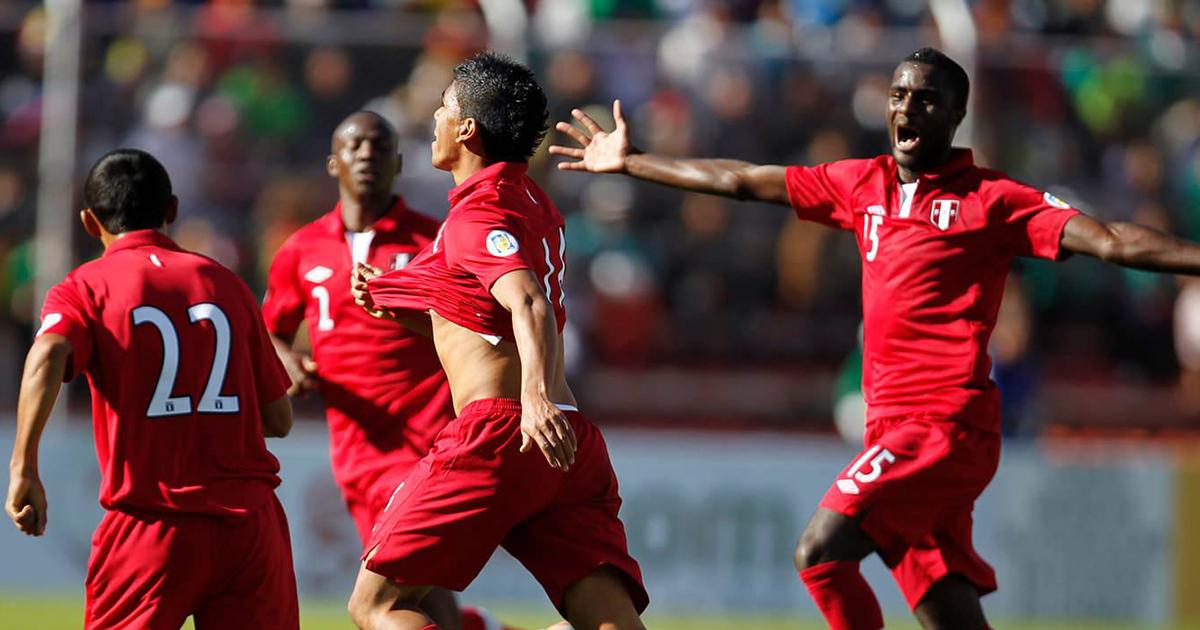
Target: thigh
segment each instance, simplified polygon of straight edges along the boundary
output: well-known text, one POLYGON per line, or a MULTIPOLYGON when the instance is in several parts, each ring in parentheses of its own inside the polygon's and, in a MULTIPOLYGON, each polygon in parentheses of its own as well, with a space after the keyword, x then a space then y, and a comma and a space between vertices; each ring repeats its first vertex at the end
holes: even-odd
POLYGON ((589 421, 572 419, 578 442, 575 465, 567 472, 562 489, 551 505, 518 524, 504 541, 503 546, 528 569, 542 586, 554 605, 565 614, 565 594, 572 585, 592 574, 600 567, 609 567, 620 580, 636 611, 641 612, 647 607, 649 599, 643 584, 640 568, 628 551, 626 532, 618 515, 621 502, 616 478, 602 437, 589 421))
POLYGON ((170 520, 140 518, 117 511, 108 511, 94 534, 86 582, 85 627, 89 629, 116 628, 134 628, 178 630, 210 584, 211 562, 208 553, 196 553, 195 549, 204 547, 203 523, 194 523, 184 517, 170 520))
POLYGON ((935 585, 950 576, 960 576, 974 587, 979 596, 995 591, 997 587, 995 574, 992 568, 975 550, 972 539, 972 505, 964 504, 948 514, 935 530, 906 548, 892 550, 884 557, 885 563, 892 567, 893 575, 910 608, 915 609, 935 585))
POLYGON ((298 601, 289 534, 285 515, 278 500, 273 496, 272 500, 244 519, 223 525, 219 550, 215 547, 208 552, 226 557, 230 561, 223 567, 222 588, 205 599, 195 616, 197 630, 248 628, 295 630, 299 627, 298 601))
POLYGON ((877 434, 841 474, 822 500, 820 507, 840 513, 855 520, 885 556, 888 549, 901 549, 922 540, 964 505, 971 505, 991 479, 999 459, 999 437, 947 422, 932 422, 917 418, 899 423, 877 434))

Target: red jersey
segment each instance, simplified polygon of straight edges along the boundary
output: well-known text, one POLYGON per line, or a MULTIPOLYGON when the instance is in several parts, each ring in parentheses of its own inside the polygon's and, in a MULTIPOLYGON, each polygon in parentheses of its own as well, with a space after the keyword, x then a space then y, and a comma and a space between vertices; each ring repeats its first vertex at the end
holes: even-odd
POLYGON ((91 389, 95 441, 101 474, 100 503, 107 509, 159 512, 242 515, 269 500, 278 484, 278 462, 265 446, 260 406, 283 397, 290 383, 264 328, 257 302, 241 278, 212 260, 184 250, 155 229, 128 232, 109 246, 103 256, 76 269, 46 295, 39 334, 61 334, 71 342, 72 353, 64 380, 86 372, 91 389))
POLYGON ((855 232, 862 257, 864 360, 863 385, 869 420, 921 411, 940 418, 952 418, 989 431, 999 431, 999 398, 989 376, 991 363, 986 350, 997 317, 1007 273, 1015 256, 1061 259, 1060 241, 1064 225, 1079 213, 1057 198, 1012 180, 1000 172, 976 167, 970 150, 956 149, 941 170, 921 175, 908 203, 904 203, 896 165, 891 156, 788 168, 786 177, 789 199, 799 218, 855 232))
POLYGON ((373 318, 354 302, 350 290, 350 277, 355 258, 353 238, 370 238, 368 246, 359 245, 360 261, 387 270, 402 269, 435 236, 439 222, 413 211, 397 196, 391 210, 372 225, 373 234, 348 235, 342 221, 340 204, 329 213, 297 231, 281 247, 271 265, 263 310, 268 331, 290 339, 306 320, 331 436, 331 459, 334 475, 343 486, 369 482, 402 460, 410 463, 426 453, 437 433, 453 416, 449 387, 431 341, 388 320, 373 318))
POLYGON ((432 309, 448 320, 483 335, 508 340, 513 339, 511 314, 495 300, 490 291, 496 280, 511 271, 528 269, 534 272, 553 307, 559 332, 563 329, 566 318, 562 284, 565 271, 565 244, 564 221, 553 202, 526 174, 527 165, 523 163, 498 163, 481 170, 448 193, 451 209, 436 240, 405 269, 381 275, 368 283, 371 297, 378 306, 423 311, 432 309))

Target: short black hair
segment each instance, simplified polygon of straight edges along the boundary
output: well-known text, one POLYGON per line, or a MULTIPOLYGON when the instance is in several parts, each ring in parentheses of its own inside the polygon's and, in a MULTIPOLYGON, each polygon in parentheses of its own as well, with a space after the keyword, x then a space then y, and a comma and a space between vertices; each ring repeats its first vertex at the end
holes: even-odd
POLYGON ((909 54, 903 61, 928 65, 936 68, 944 72, 950 86, 957 96, 957 105, 965 109, 968 101, 970 85, 969 78, 963 67, 939 50, 931 47, 923 47, 909 54))
POLYGON ((169 176, 160 162, 147 152, 135 149, 122 148, 110 152, 101 157, 91 168, 84 187, 85 202, 109 233, 118 234, 134 230, 160 228, 163 224, 172 201, 172 188, 169 176))
POLYGON ((477 54, 454 67, 454 80, 460 119, 473 118, 479 127, 483 148, 488 158, 497 161, 526 162, 538 147, 547 130, 548 109, 546 96, 530 69, 508 57, 488 51, 477 54))

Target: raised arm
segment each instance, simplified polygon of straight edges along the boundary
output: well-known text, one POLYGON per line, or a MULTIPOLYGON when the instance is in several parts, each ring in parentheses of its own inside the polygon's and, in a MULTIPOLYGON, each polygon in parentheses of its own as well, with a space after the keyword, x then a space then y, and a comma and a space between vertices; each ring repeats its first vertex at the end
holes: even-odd
POLYGON ((1200 245, 1136 223, 1118 222, 1107 223, 1085 215, 1078 215, 1067 221, 1062 234, 1061 247, 1066 250, 1095 257, 1099 259, 1126 267, 1183 274, 1200 275, 1200 245))
POLYGON ((573 139, 580 147, 552 145, 549 150, 552 154, 574 159, 557 164, 559 169, 600 173, 621 173, 645 180, 696 192, 718 195, 744 200, 754 200, 789 205, 786 183, 786 168, 781 166, 759 165, 743 161, 723 159, 681 159, 639 152, 630 142, 628 125, 622 114, 621 105, 618 100, 613 102, 614 130, 606 133, 590 116, 575 108, 572 113, 583 129, 566 122, 558 122, 555 128, 573 139))
POLYGON ((491 291, 496 300, 512 314, 513 331, 521 366, 522 452, 527 452, 534 443, 539 446, 550 465, 566 471, 573 462, 577 445, 573 430, 565 416, 550 399, 558 356, 558 332, 553 308, 533 273, 527 269, 520 269, 501 276, 493 285, 491 291))
POLYGON ((57 398, 72 349, 71 342, 62 335, 47 333, 37 338, 27 355, 19 393, 16 432, 10 464, 10 480, 5 509, 19 530, 28 535, 39 536, 44 533, 47 521, 47 502, 38 467, 38 457, 40 438, 57 398))

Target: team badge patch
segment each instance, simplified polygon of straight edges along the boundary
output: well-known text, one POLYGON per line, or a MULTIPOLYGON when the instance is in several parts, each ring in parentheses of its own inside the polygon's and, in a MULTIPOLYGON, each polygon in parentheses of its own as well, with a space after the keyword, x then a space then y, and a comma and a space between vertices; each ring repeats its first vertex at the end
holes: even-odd
POLYGON ((488 250, 493 256, 502 257, 511 256, 519 251, 519 244, 515 237, 507 231, 497 229, 492 231, 487 235, 486 242, 486 246, 488 250))
POLYGON ((1049 205, 1062 209, 1070 209, 1072 206, 1059 198, 1048 192, 1045 192, 1043 196, 1044 201, 1049 205))
POLYGON ((329 268, 322 266, 316 266, 309 270, 304 276, 306 280, 315 284, 321 283, 329 279, 333 275, 333 271, 329 268))
POLYGON ((396 270, 404 268, 409 262, 411 258, 410 254, 406 253, 400 253, 398 254, 392 254, 391 261, 389 267, 390 270, 396 270))
POLYGON ((959 200, 936 200, 932 202, 930 210, 930 221, 934 226, 943 231, 947 230, 953 222, 957 219, 959 211, 959 200))

